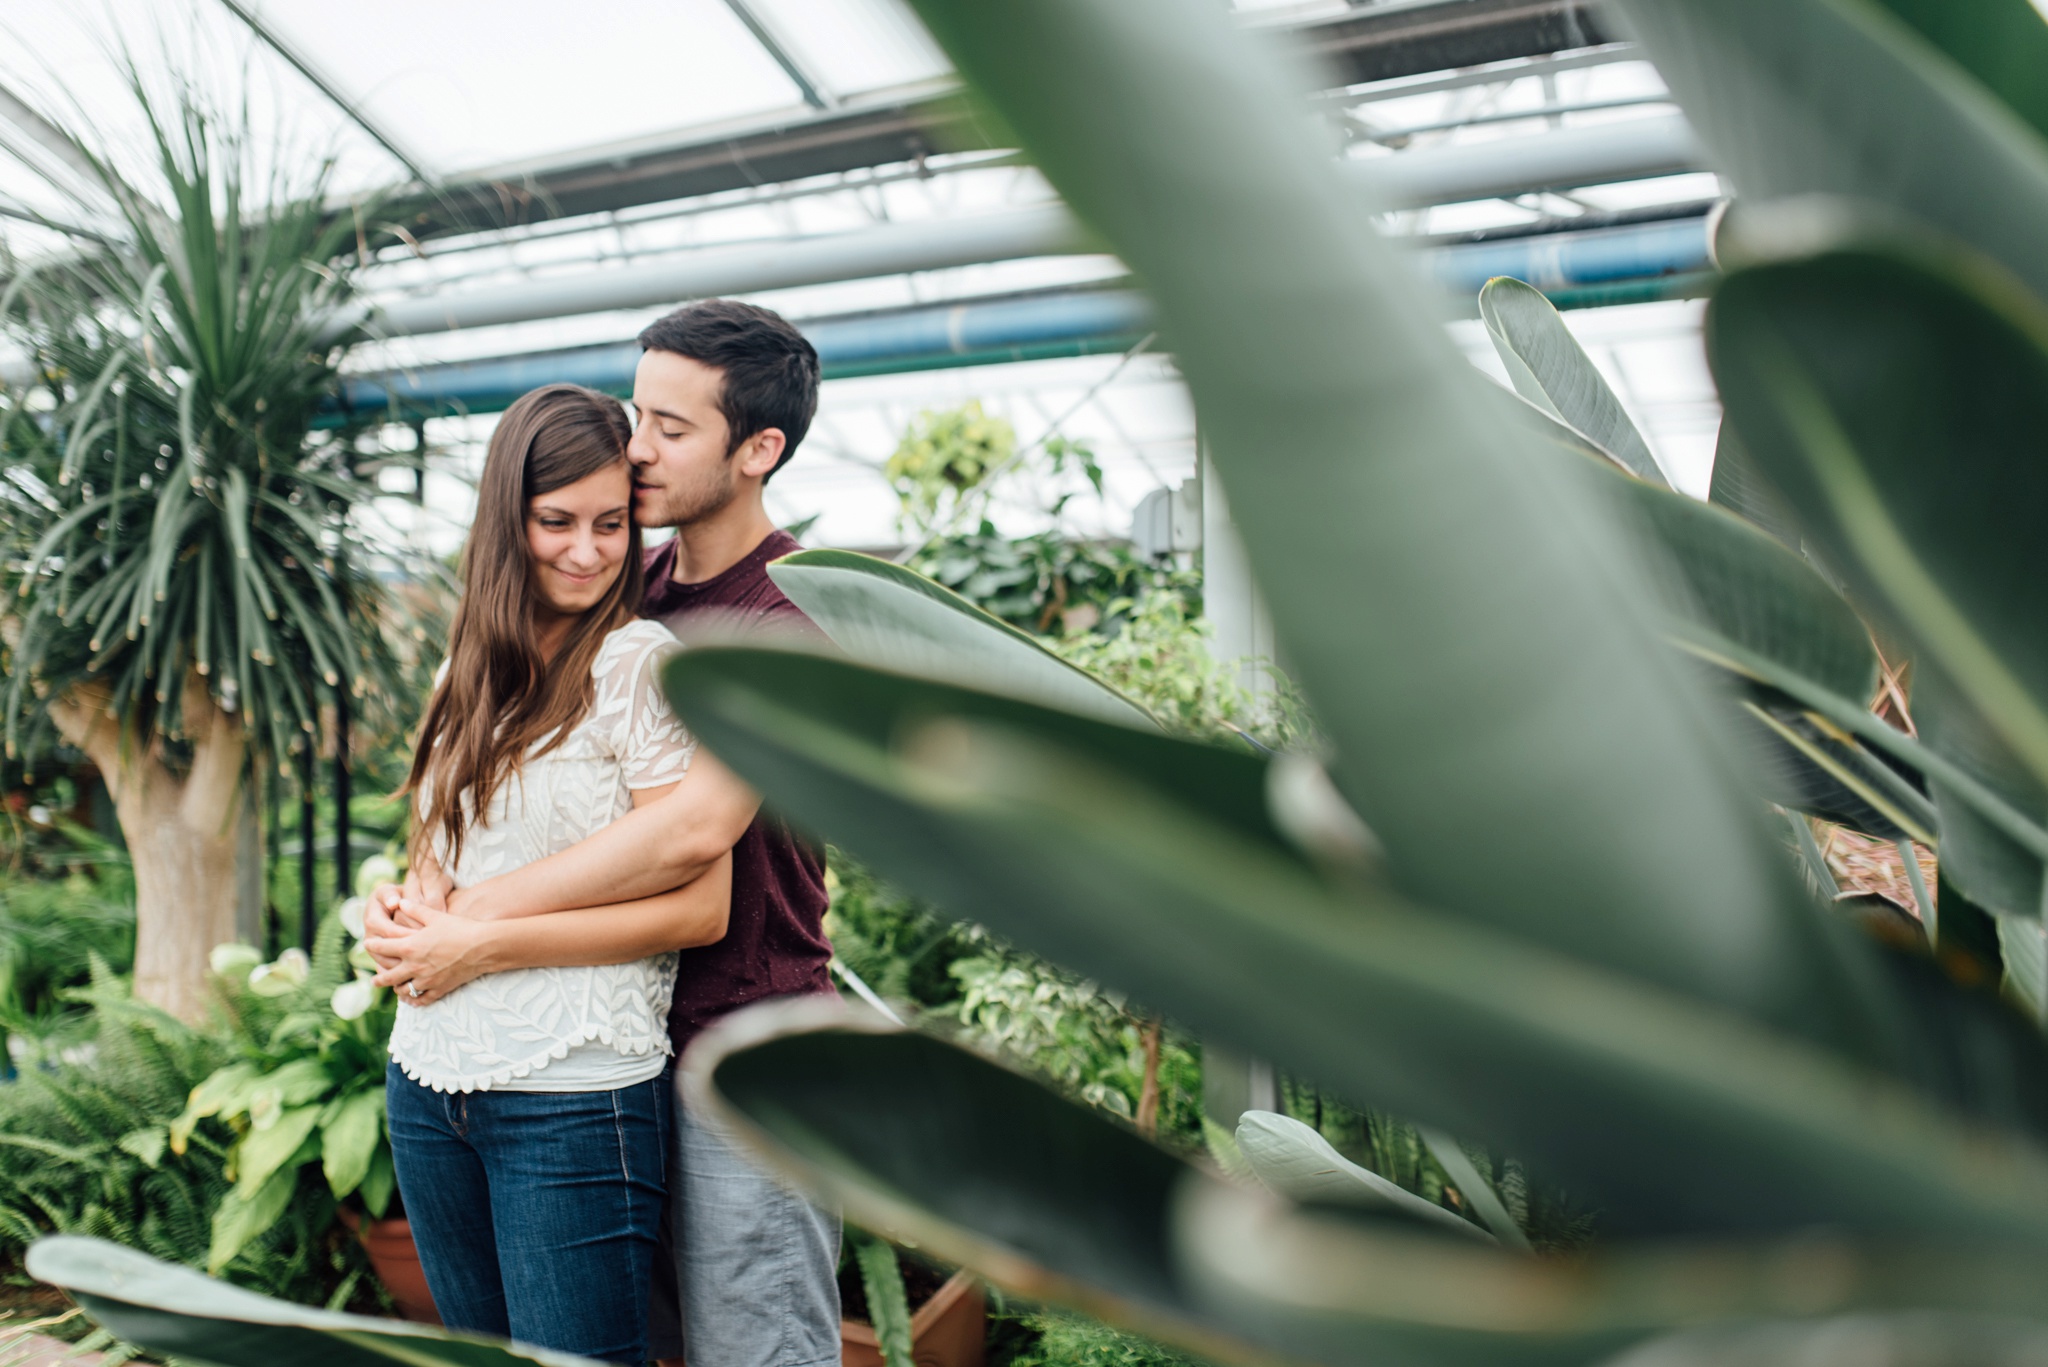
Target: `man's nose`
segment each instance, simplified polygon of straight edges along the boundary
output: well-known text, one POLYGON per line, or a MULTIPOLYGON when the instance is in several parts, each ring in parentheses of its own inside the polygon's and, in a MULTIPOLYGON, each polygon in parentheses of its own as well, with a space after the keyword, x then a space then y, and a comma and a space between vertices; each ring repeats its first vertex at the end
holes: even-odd
POLYGON ((629 464, 638 467, 652 464, 656 458, 650 443, 646 442, 643 430, 636 428, 629 440, 626 451, 629 464))

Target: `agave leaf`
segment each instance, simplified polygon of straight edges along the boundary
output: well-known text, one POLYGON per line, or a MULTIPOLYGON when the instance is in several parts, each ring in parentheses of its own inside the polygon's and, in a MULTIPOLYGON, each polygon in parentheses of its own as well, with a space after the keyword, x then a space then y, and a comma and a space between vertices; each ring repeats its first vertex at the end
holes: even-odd
POLYGON ((1479 308, 1491 341, 1508 370, 1517 391, 1585 435, 1634 474, 1653 483, 1670 487, 1671 481, 1619 401, 1551 303, 1539 290, 1507 276, 1490 280, 1480 293, 1479 308))
POLYGON ((1348 1205, 1410 1218, 1430 1229, 1447 1231, 1484 1242, 1492 1241, 1482 1228, 1346 1159, 1323 1136, 1301 1121, 1273 1112, 1253 1110, 1243 1114, 1235 1132, 1236 1145, 1260 1182, 1277 1194, 1300 1203, 1348 1205))
MULTIPOLYGON (((1926 37, 1939 29, 1929 0, 1897 0, 1888 7, 1871 0, 1622 0, 1622 11, 1718 164, 1748 201, 1821 193, 1890 205, 1989 253, 2048 298, 2048 252, 2041 251, 2039 225, 2048 219, 2048 146, 2036 128, 1954 59, 1966 44, 1949 38, 1946 57, 1926 37), (1901 18, 1922 15, 1923 32, 1901 18)), ((2026 29, 2021 0, 1988 3, 1946 6, 1980 51, 2004 47, 2017 64, 2041 46, 2026 29)), ((2039 89, 2038 66, 2022 66, 2023 83, 2039 89)))
POLYGON ((1729 276, 1709 310, 1709 352, 1722 392, 1758 462, 1797 510, 1804 528, 1860 600, 1881 611, 1943 673, 2033 777, 2048 782, 2048 632, 2048 542, 2038 532, 2048 506, 2048 466, 2012 457, 2048 426, 2048 311, 1987 265, 1919 251, 1847 246, 1806 258, 1754 266, 1729 276))
POLYGON ((1405 1221, 1294 1206, 1214 1180, 1111 1121, 979 1056, 822 1000, 763 1004, 726 1018, 694 1045, 684 1064, 689 1103, 717 1114, 772 1168, 839 1203, 859 1222, 890 1230, 1030 1298, 1061 1300, 1216 1357, 1253 1358, 1250 1348, 1323 1363, 1570 1364, 1589 1362, 1663 1330, 1781 1315, 1920 1304, 2032 1314, 2042 1253, 1979 1249, 1956 1262, 1949 1247, 1904 1244, 1861 1247, 1834 1238, 1691 1245, 1622 1244, 1570 1259, 1534 1258, 1405 1221))
POLYGON ((1403 890, 1448 914, 1515 927, 1571 954, 1768 1017, 1851 1051, 1887 1052, 1888 1008, 1869 957, 1823 924, 1756 811, 1694 681, 1658 642, 1637 550, 1590 491, 1532 451, 1503 398, 1455 351, 1413 266, 1376 236, 1300 118, 1292 72, 1214 6, 1170 0, 916 0, 916 7, 958 68, 1002 114, 1067 201, 1146 282, 1203 416, 1204 435, 1286 655, 1336 749, 1332 777, 1381 842, 1403 890))
MULTIPOLYGON (((848 846, 890 879, 1218 1038, 1373 1105, 1514 1152, 1602 1202, 1608 1229, 1721 1229, 1823 1224, 2048 1239, 2048 1160, 2030 1145, 1969 1130, 1872 1074, 1740 1019, 1490 929, 1417 907, 1368 881, 1329 885, 1281 848, 1214 820, 1129 762, 1068 747, 1071 721, 1034 729, 1021 703, 1001 723, 934 711, 930 689, 853 665, 769 650, 698 648, 666 665, 668 695, 704 741, 797 823, 848 846), (858 719, 836 701, 862 676, 902 690, 903 710, 858 719)), ((1996 1035, 1976 1042, 1988 1065, 1955 1078, 1955 1104, 2020 1130, 2037 1123, 2007 1108, 2034 1094, 2042 1060, 1996 1035)), ((1914 1066, 1933 1088, 1956 1070, 1944 1061, 1914 1066)))
POLYGON ((785 556, 768 567, 772 580, 835 644, 855 658, 899 671, 1025 698, 1084 715, 1136 726, 1156 726, 1144 709, 1052 653, 1035 640, 926 577, 891 562, 852 552, 814 549, 785 556))
POLYGON ((27 1268, 35 1279, 64 1288, 95 1321, 119 1337, 155 1353, 232 1367, 273 1367, 282 1362, 314 1367, 437 1367, 500 1367, 511 1364, 540 1364, 544 1367, 594 1367, 589 1359, 457 1333, 430 1326, 315 1309, 259 1295, 104 1240, 57 1235, 37 1241, 27 1252, 27 1268))

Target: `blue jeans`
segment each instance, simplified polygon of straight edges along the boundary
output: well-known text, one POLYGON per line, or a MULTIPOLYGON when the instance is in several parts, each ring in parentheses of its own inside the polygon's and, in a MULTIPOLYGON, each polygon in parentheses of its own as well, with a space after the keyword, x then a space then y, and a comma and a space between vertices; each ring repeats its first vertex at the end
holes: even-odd
POLYGON ((671 1135, 671 1078, 667 1075, 612 1091, 563 1093, 501 1091, 443 1094, 416 1083, 393 1064, 387 1072, 388 1115, 401 1195, 436 1306, 448 1326, 602 1360, 639 1364, 646 1359, 648 1289, 665 1195, 664 1162, 671 1135))
POLYGON ((651 1349, 656 1358, 687 1357, 689 1367, 837 1367, 841 1361, 840 1310, 836 1274, 841 1232, 838 1212, 817 1207, 753 1165, 714 1118, 693 1113, 678 1099, 670 1181, 670 1216, 652 1310, 651 1349))

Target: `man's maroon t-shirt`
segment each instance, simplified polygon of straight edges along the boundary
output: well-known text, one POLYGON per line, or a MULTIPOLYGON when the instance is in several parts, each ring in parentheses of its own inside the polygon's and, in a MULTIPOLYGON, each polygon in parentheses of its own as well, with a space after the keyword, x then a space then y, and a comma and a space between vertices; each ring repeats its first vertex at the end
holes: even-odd
MULTIPOLYGON (((827 903, 822 853, 764 808, 735 845, 730 916, 726 936, 715 944, 682 950, 668 1029, 679 1052, 702 1027, 734 1009, 764 998, 832 991, 828 966, 832 951, 822 926, 827 903)), ((801 549, 795 538, 777 530, 745 557, 717 577, 695 584, 680 584, 671 579, 677 543, 672 540, 648 553, 642 615, 674 626, 700 614, 741 625, 776 621, 810 627, 808 620, 767 575, 768 562, 801 549)))

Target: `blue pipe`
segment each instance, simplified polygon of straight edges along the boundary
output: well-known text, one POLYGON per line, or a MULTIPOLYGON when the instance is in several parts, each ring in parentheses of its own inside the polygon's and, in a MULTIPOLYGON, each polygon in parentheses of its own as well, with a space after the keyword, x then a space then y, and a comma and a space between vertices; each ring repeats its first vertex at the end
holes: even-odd
MULTIPOLYGON (((1149 303, 1133 289, 1103 288, 1058 291, 810 321, 801 326, 818 351, 827 379, 1124 350, 1153 328, 1149 303)), ((1705 218, 1687 219, 1431 248, 1426 258, 1434 280, 1468 299, 1495 275, 1520 278, 1568 302, 1619 302, 1616 289, 1711 271, 1705 218)), ((632 342, 420 367, 349 379, 322 425, 340 425, 344 413, 393 409, 415 415, 494 412, 537 385, 567 381, 626 396, 641 352, 632 342)))

